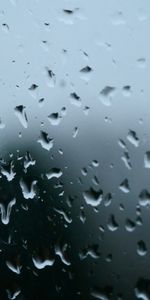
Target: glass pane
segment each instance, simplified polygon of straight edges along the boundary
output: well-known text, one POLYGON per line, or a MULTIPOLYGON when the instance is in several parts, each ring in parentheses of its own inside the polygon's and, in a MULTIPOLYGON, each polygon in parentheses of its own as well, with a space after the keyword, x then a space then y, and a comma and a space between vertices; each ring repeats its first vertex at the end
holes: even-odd
POLYGON ((149 249, 150 245, 149 231, 150 221, 150 155, 149 104, 150 92, 149 88, 150 68, 149 54, 150 50, 149 34, 150 30, 150 4, 148 0, 124 1, 114 0, 110 1, 48 0, 1 0, 0 17, 1 62, 0 67, 1 108, 0 115, 0 295, 0 299, 34 300, 81 299, 119 300, 150 299, 149 249))

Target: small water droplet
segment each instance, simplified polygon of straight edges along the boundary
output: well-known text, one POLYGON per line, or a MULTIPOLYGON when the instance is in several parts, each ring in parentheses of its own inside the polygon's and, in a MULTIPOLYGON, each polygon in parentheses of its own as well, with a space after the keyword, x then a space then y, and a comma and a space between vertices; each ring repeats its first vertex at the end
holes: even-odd
POLYGON ((76 106, 80 107, 82 103, 81 102, 81 98, 74 92, 70 94, 71 99, 70 99, 72 104, 76 105, 76 106))
POLYGON ((150 168, 150 151, 146 151, 148 152, 145 152, 144 159, 144 167, 146 168, 150 168))
POLYGON ((132 130, 129 130, 127 137, 127 139, 130 143, 136 147, 140 146, 139 145, 139 138, 137 136, 136 132, 132 130))
POLYGON ((30 91, 33 91, 37 89, 38 87, 38 85, 34 84, 32 84, 29 88, 30 91))
POLYGON ((16 204, 16 200, 15 198, 11 200, 7 206, 7 207, 6 209, 2 203, 0 203, 0 204, 1 220, 4 225, 7 225, 8 224, 10 220, 10 214, 11 216, 12 207, 16 204))
POLYGON ((76 138, 77 135, 79 130, 78 131, 78 127, 75 127, 73 132, 73 136, 72 134, 73 138, 76 138))
POLYGON ((46 174, 47 178, 50 180, 52 178, 60 178, 61 177, 63 173, 62 173, 61 169, 57 168, 53 168, 47 173, 46 174))
POLYGON ((41 131, 41 137, 37 140, 38 144, 39 142, 43 148, 49 151, 53 146, 53 141, 54 141, 52 137, 51 140, 48 136, 48 133, 47 133, 43 131, 41 131))
POLYGON ((59 125, 62 118, 59 114, 58 112, 54 113, 53 113, 48 116, 48 119, 51 124, 51 125, 55 126, 59 125))
POLYGON ((95 244, 90 246, 89 246, 83 249, 79 252, 79 256, 81 260, 83 260, 87 258, 89 256, 95 259, 99 259, 100 255, 98 248, 99 248, 99 245, 95 244))
POLYGON ((9 25, 7 23, 3 23, 2 25, 2 29, 7 33, 9 32, 9 25))
POLYGON ((144 189, 140 192, 139 197, 139 203, 140 205, 146 207, 144 206, 149 206, 150 204, 150 193, 145 189, 144 189))
POLYGON ((129 183, 127 178, 123 180, 119 187, 120 190, 125 193, 129 193, 130 191, 129 183))
POLYGON ((100 99, 103 104, 107 106, 110 106, 111 104, 112 99, 114 96, 116 89, 115 87, 111 86, 106 86, 101 90, 100 95, 100 99))
POLYGON ((130 85, 127 85, 122 88, 122 92, 123 96, 128 97, 130 97, 132 92, 131 87, 130 85))
POLYGON ((115 25, 121 25, 125 24, 125 19, 123 14, 122 11, 118 11, 114 12, 114 13, 111 17, 112 24, 115 25))
POLYGON ((131 169, 132 167, 130 160, 129 153, 128 152, 124 152, 124 154, 121 158, 125 165, 128 169, 131 169))
POLYGON ((113 289, 112 288, 111 286, 107 286, 103 288, 94 287, 91 292, 90 294, 93 298, 101 300, 108 300, 112 299, 110 298, 112 294, 113 289))
POLYGON ((109 207, 107 206, 111 205, 112 201, 112 195, 113 194, 110 193, 106 194, 106 195, 104 199, 104 203, 105 207, 109 207))
POLYGON ((56 76, 54 72, 48 68, 46 68, 48 77, 47 84, 48 86, 53 88, 55 86, 56 80, 56 76))
POLYGON ((144 300, 150 300, 150 280, 146 278, 139 278, 136 284, 135 290, 135 294, 137 298, 137 299, 144 300))
POLYGON ((57 208, 54 208, 54 212, 55 211, 64 217, 65 221, 70 224, 72 223, 72 219, 68 212, 65 212, 62 208, 61 210, 57 208))
POLYGON ((92 207, 97 207, 102 201, 103 197, 103 193, 102 190, 96 191, 92 188, 90 188, 90 189, 84 192, 83 191, 83 196, 85 200, 85 202, 89 205, 94 206, 92 207))
POLYGON ((138 255, 143 256, 145 256, 147 253, 147 249, 144 241, 142 240, 140 240, 137 244, 137 251, 138 255))
POLYGON ((2 174, 6 177, 8 181, 12 181, 14 178, 16 174, 14 171, 14 167, 13 162, 10 162, 10 163, 6 165, 7 164, 2 163, 1 168, 1 174, 2 174))
POLYGON ((24 181, 26 180, 22 178, 20 181, 20 185, 22 192, 24 198, 27 199, 33 199, 36 195, 36 185, 37 181, 35 180, 34 180, 30 183, 26 181, 24 181))
POLYGON ((38 269, 44 269, 45 267, 49 267, 53 266, 53 265, 55 261, 54 259, 48 259, 48 258, 44 260, 43 261, 40 257, 36 256, 37 257, 33 257, 32 259, 34 266, 38 269))
POLYGON ((92 68, 89 66, 87 66, 83 68, 79 71, 83 73, 88 73, 92 71, 92 68))
POLYGON ((15 114, 18 118, 23 127, 26 128, 28 127, 28 123, 27 116, 25 110, 25 106, 21 105, 17 106, 15 108, 15 114))
POLYGON ((133 232, 135 230, 135 226, 136 226, 134 222, 132 220, 128 219, 126 219, 125 228, 128 232, 133 232))
POLYGON ((68 246, 65 242, 65 245, 64 243, 61 247, 60 244, 55 245, 55 251, 56 255, 58 255, 61 259, 61 260, 64 264, 68 266, 72 264, 71 263, 68 258, 67 253, 67 248, 68 246))
POLYGON ((119 226, 115 219, 115 216, 112 214, 111 214, 108 220, 107 226, 110 231, 116 231, 117 230, 119 226))
POLYGON ((144 57, 140 57, 142 58, 137 59, 138 67, 141 68, 145 68, 146 66, 146 59, 144 57))

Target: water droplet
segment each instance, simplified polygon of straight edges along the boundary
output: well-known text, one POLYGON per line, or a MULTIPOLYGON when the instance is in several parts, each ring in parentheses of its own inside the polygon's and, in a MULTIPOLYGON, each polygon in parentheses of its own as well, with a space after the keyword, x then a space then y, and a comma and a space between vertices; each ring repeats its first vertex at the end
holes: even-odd
POLYGON ((47 133, 43 131, 41 131, 41 136, 38 140, 37 142, 39 142, 43 148, 49 151, 53 146, 53 141, 54 141, 51 137, 51 140, 48 136, 48 133, 47 133))
POLYGON ((105 196, 104 200, 104 204, 107 208, 110 204, 111 206, 112 201, 112 197, 111 193, 109 193, 105 196))
POLYGON ((15 290, 12 291, 8 289, 5 291, 7 291, 8 299, 12 300, 19 299, 18 297, 21 292, 21 291, 18 287, 17 290, 13 291, 15 290))
POLYGON ((135 229, 135 224, 132 220, 128 219, 126 219, 125 228, 128 232, 133 232, 135 229))
POLYGON ((130 189, 128 179, 124 179, 121 184, 120 183, 119 189, 125 193, 129 193, 130 191, 130 189))
POLYGON ((92 207, 97 207, 102 201, 103 197, 103 193, 102 190, 96 191, 92 188, 88 189, 90 190, 84 192, 83 195, 84 198, 86 203, 89 205, 94 206, 92 207))
POLYGON ((139 216, 136 218, 136 223, 138 226, 142 226, 143 224, 142 218, 139 216))
POLYGON ((116 231, 117 230, 119 226, 115 219, 115 216, 112 214, 111 214, 108 220, 107 226, 110 231, 116 231))
POLYGON ((137 59, 138 67, 141 68, 145 68, 146 66, 146 59, 144 57, 140 57, 142 58, 137 59))
POLYGON ((71 99, 71 103, 79 107, 80 107, 82 103, 81 102, 81 98, 74 92, 70 94, 71 99))
POLYGON ((127 85, 123 87, 122 90, 123 96, 128 97, 130 97, 132 92, 131 87, 130 85, 127 85))
POLYGON ((111 17, 112 24, 115 25, 121 25, 125 24, 125 19, 123 13, 120 11, 116 11, 111 17))
POLYGON ((36 91, 38 87, 38 85, 34 84, 32 84, 29 88, 30 95, 35 99, 37 98, 36 91))
POLYGON ((111 104, 112 99, 114 96, 116 89, 115 87, 111 86, 106 86, 101 90, 100 95, 100 99, 103 104, 107 106, 110 106, 111 104))
POLYGON ((139 203, 140 205, 145 207, 146 206, 148 205, 149 207, 150 203, 150 193, 145 189, 144 189, 140 192, 139 197, 139 203))
POLYGON ((83 68, 79 71, 83 73, 88 73, 92 71, 92 68, 89 66, 87 66, 83 68))
POLYGON ((10 163, 6 165, 7 164, 2 163, 1 168, 1 174, 2 174, 6 177, 8 181, 12 181, 14 178, 16 174, 14 171, 14 167, 13 162, 10 162, 10 163))
POLYGON ((21 270, 22 266, 18 264, 17 263, 15 260, 13 264, 11 261, 6 261, 6 264, 9 269, 13 272, 17 274, 20 274, 21 272, 21 270))
POLYGON ((87 174, 87 169, 85 167, 81 169, 81 172, 83 176, 86 176, 87 174))
POLYGON ((144 167, 146 168, 150 168, 150 151, 147 151, 144 156, 144 167))
POLYGON ((50 31, 50 23, 48 22, 44 22, 45 27, 47 31, 50 31))
POLYGON ((39 107, 43 107, 45 100, 46 99, 42 98, 37 102, 39 103, 39 107))
POLYGON ((61 169, 57 168, 53 168, 47 173, 46 174, 46 175, 48 179, 55 178, 60 178, 61 177, 63 173, 62 173, 61 169))
POLYGON ((57 113, 53 113, 48 116, 48 120, 50 121, 51 125, 55 126, 59 125, 62 118, 59 114, 58 111, 57 113))
POLYGON ((0 129, 4 129, 6 125, 2 122, 1 117, 0 119, 0 129))
POLYGON ((106 257, 106 261, 109 263, 112 262, 112 254, 108 254, 106 257))
POLYGON ((38 85, 34 84, 32 84, 29 88, 30 91, 33 91, 37 89, 38 87, 38 85))
POLYGON ((140 240, 137 244, 137 251, 138 255, 143 256, 147 254, 147 249, 145 244, 144 241, 140 240))
POLYGON ((58 255, 61 259, 61 260, 64 264, 68 266, 72 264, 71 263, 68 258, 67 255, 67 251, 66 253, 68 245, 65 243, 65 244, 61 246, 58 244, 55 246, 55 251, 56 255, 58 255))
MULTIPOLYGON (((41 45, 45 52, 49 52, 50 46, 49 42, 45 40, 43 40, 41 45)), ((47 29, 48 31, 48 28, 47 29)))
POLYGON ((111 286, 107 286, 103 288, 94 287, 91 292, 90 294, 93 298, 103 300, 110 300, 111 294, 112 296, 112 292, 113 290, 111 286))
POLYGON ((62 208, 61 210, 56 208, 54 208, 55 211, 64 217, 65 221, 70 224, 72 223, 72 219, 67 212, 65 212, 62 208))
POLYGON ((86 220, 86 218, 85 213, 83 209, 85 208, 81 207, 80 213, 79 217, 82 223, 84 224, 86 220))
POLYGON ((30 153, 28 152, 30 151, 27 151, 25 156, 24 165, 25 170, 26 169, 31 166, 35 165, 36 161, 34 160, 33 159, 30 153))
POLYGON ((61 114, 62 116, 66 116, 67 112, 67 111, 66 107, 62 107, 61 110, 61 114))
POLYGON ((48 86, 53 88, 55 86, 56 80, 56 76, 54 72, 48 68, 46 68, 47 72, 48 78, 47 84, 48 86))
POLYGON ((92 164, 94 167, 98 167, 99 166, 99 162, 97 160, 93 160, 92 163, 92 164))
POLYGON ((65 13, 71 15, 69 14, 73 14, 73 10, 65 9, 62 10, 65 12, 65 13))
POLYGON ((89 106, 85 106, 83 109, 84 114, 87 116, 88 116, 90 109, 90 107, 89 106))
POLYGON ((25 199, 33 199, 36 195, 36 185, 37 181, 35 180, 33 180, 30 184, 28 181, 24 181, 26 180, 22 178, 20 181, 20 185, 22 192, 23 195, 25 199))
POLYGON ((15 114, 18 118, 23 127, 26 128, 28 127, 28 123, 27 116, 25 110, 25 106, 21 105, 17 106, 15 108, 15 114))
POLYGON ((97 244, 93 244, 95 245, 89 246, 88 247, 83 249, 79 252, 79 256, 81 260, 83 260, 87 258, 88 256, 92 257, 90 258, 99 259, 100 255, 99 251, 98 250, 99 246, 97 244))
POLYGON ((119 139, 118 142, 119 146, 124 149, 126 149, 126 145, 124 141, 121 139, 119 139))
POLYGON ((78 133, 78 127, 75 127, 73 133, 73 138, 77 138, 76 137, 78 133))
POLYGON ((125 165, 128 169, 131 169, 132 167, 130 160, 129 153, 128 152, 124 152, 124 154, 121 158, 125 165))
POLYGON ((53 266, 53 265, 55 261, 54 259, 49 259, 51 258, 43 260, 39 257, 37 256, 35 257, 32 258, 32 259, 34 266, 38 269, 42 269, 46 267, 50 267, 53 266))
POLYGON ((16 204, 16 200, 15 198, 11 200, 7 206, 7 207, 6 209, 2 203, 0 203, 1 219, 2 223, 5 225, 7 225, 8 224, 10 220, 10 214, 11 216, 12 207, 16 204))
POLYGON ((9 32, 9 27, 7 23, 3 23, 2 25, 2 29, 7 33, 9 32))
POLYGON ((145 278, 139 278, 136 284, 135 290, 135 294, 137 298, 137 299, 144 300, 150 300, 150 280, 145 278))
POLYGON ((128 141, 133 145, 136 147, 140 146, 139 145, 139 140, 135 131, 131 130, 129 130, 127 137, 128 141))

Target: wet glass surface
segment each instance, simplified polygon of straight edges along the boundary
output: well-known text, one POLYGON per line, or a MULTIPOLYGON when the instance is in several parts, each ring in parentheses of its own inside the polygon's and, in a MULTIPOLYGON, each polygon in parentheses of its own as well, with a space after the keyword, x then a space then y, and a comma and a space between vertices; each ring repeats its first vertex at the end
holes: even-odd
POLYGON ((150 69, 150 4, 148 0, 125 1, 111 0, 94 1, 68 0, 1 0, 0 4, 0 89, 1 93, 0 108, 0 299, 33 300, 81 299, 120 300, 150 300, 150 273, 149 258, 150 240, 149 236, 150 218, 150 91, 149 87, 150 69))

